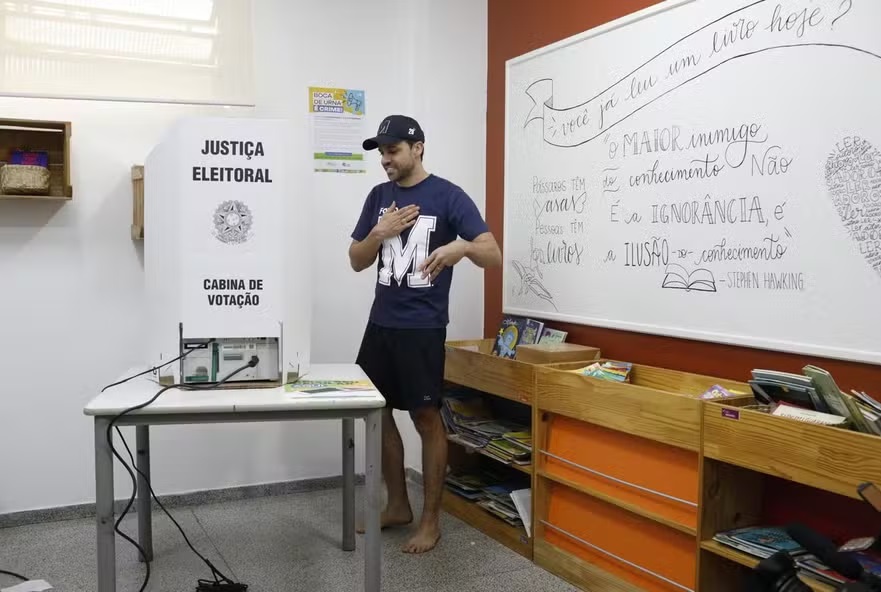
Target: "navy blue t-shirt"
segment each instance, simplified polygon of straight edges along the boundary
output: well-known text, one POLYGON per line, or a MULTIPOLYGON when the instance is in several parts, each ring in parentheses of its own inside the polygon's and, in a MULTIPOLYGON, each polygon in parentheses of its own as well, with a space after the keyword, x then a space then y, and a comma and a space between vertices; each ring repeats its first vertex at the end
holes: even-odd
POLYGON ((386 182, 373 188, 366 199, 360 218, 351 236, 356 241, 363 241, 391 204, 395 202, 397 209, 414 203, 420 207, 420 213, 415 223, 398 236, 384 241, 378 256, 377 281, 374 300, 369 320, 378 325, 395 328, 445 328, 449 322, 448 299, 453 271, 451 267, 445 268, 432 284, 429 277, 423 278, 417 268, 437 248, 461 238, 470 241, 489 229, 472 199, 458 186, 440 177, 431 175, 413 187, 402 187, 393 182, 386 182))

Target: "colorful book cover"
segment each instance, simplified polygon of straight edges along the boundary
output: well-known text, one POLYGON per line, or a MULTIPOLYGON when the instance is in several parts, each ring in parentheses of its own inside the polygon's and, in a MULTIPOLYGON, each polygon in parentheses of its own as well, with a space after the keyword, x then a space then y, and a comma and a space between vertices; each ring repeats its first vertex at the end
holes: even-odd
POLYGON ((521 317, 511 316, 505 316, 502 321, 492 349, 492 354, 501 357, 512 359, 516 358, 516 346, 521 343, 526 326, 526 319, 521 317))
POLYGON ((540 344, 557 343, 564 343, 568 335, 568 332, 550 328, 544 326, 539 342, 540 344))
POLYGON ((632 364, 626 362, 612 361, 606 361, 602 362, 597 362, 573 371, 583 375, 605 380, 609 380, 619 382, 629 382, 632 364))
POLYGON ((525 344, 536 344, 540 338, 544 326, 543 322, 532 319, 526 319, 523 335, 521 337, 520 343, 525 344))

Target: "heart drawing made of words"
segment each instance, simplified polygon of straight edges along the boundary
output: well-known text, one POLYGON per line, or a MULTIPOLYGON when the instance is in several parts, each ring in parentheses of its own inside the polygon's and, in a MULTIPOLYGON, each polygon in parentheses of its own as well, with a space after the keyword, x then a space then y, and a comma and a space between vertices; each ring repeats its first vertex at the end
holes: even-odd
POLYGON ((848 137, 839 142, 826 161, 825 176, 827 186, 841 220, 852 239, 865 259, 877 273, 881 276, 881 152, 868 141, 858 137, 848 137))

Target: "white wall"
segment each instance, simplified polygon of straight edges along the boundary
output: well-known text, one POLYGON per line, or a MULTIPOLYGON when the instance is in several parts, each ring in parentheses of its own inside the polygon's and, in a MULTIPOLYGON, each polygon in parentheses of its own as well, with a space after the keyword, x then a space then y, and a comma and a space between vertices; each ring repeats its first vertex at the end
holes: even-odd
MULTIPOLYGON (((487 60, 487 1, 447 0, 440 2, 429 0, 419 4, 418 23, 408 41, 415 59, 413 94, 413 112, 426 131, 426 169, 459 185, 471 196, 485 216, 485 147, 487 60)), ((450 299, 450 322, 447 339, 470 339, 482 337, 483 318, 484 276, 482 270, 466 261, 455 267, 450 299)), ((421 471, 421 448, 418 435, 405 414, 395 414, 405 443, 405 465, 421 471)))
MULTIPOLYGON (((366 89, 369 126, 373 129, 387 112, 411 112, 427 129, 427 168, 463 186, 484 211, 484 134, 486 83, 486 0, 375 0, 369 3, 341 0, 324 10, 320 4, 279 0, 254 0, 258 108, 253 110, 48 100, 0 99, 3 117, 68 120, 73 122, 72 157, 74 200, 68 203, 0 202, 0 456, 0 513, 89 502, 94 500, 93 429, 81 409, 96 392, 130 366, 144 365, 145 300, 142 246, 128 238, 131 215, 130 164, 140 163, 167 126, 179 115, 224 113, 305 119, 307 85, 324 85, 366 89)), ((339 427, 336 423, 312 423, 161 427, 152 429, 155 489, 161 494, 340 474, 339 427)), ((384 179, 374 153, 369 175, 319 175, 303 180, 302 190, 310 193, 312 222, 323 234, 304 267, 315 285, 312 358, 313 362, 353 361, 372 299, 374 274, 351 272, 346 255, 351 230, 370 186, 384 179)), ((450 338, 472 337, 482 328, 483 275, 467 262, 457 269, 452 292, 450 338)), ((418 439, 404 416, 408 466, 421 467, 418 439)), ((117 498, 129 493, 128 476, 116 465, 117 498)))

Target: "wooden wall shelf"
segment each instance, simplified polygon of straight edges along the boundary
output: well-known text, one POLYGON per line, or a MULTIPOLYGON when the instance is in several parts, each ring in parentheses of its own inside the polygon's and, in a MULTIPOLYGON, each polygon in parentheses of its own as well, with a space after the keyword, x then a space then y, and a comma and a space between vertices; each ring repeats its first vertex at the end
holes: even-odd
POLYGON ((134 240, 144 240, 144 165, 133 165, 131 169, 133 208, 133 218, 131 226, 131 238, 134 240))
POLYGON ((70 152, 71 122, 61 121, 27 120, 21 119, 0 119, 0 162, 6 164, 12 151, 18 149, 48 152, 49 161, 49 188, 47 192, 39 195, 19 194, 0 195, 0 199, 6 200, 67 201, 73 198, 73 190, 71 185, 70 152))

